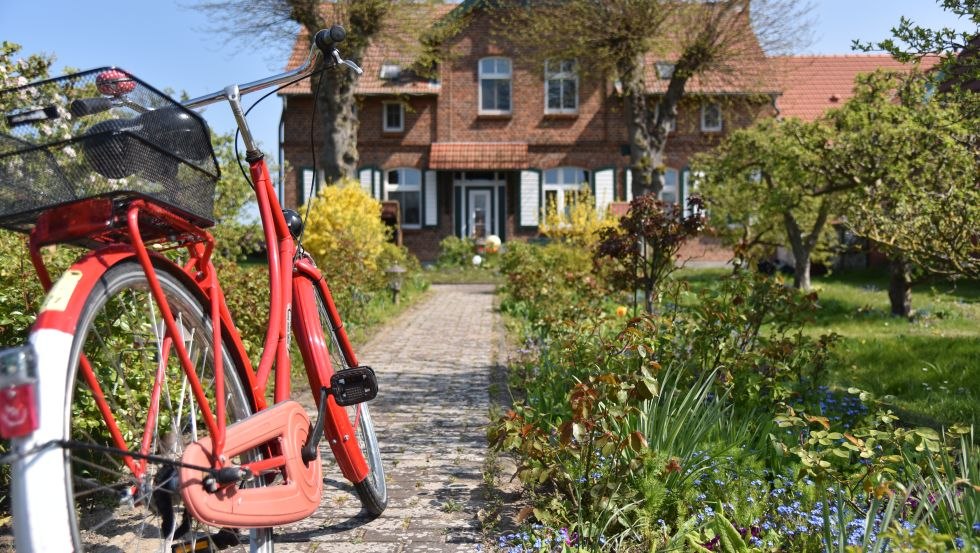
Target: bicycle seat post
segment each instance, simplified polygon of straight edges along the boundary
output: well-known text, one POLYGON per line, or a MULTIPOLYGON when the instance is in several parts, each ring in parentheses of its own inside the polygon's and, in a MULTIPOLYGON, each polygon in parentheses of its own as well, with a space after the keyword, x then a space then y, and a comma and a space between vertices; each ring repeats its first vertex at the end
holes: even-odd
POLYGON ((246 159, 250 162, 259 158, 264 154, 257 147, 252 136, 249 128, 241 105, 240 96, 240 90, 238 84, 227 86, 224 90, 224 96, 230 106, 243 139, 246 149, 246 159))

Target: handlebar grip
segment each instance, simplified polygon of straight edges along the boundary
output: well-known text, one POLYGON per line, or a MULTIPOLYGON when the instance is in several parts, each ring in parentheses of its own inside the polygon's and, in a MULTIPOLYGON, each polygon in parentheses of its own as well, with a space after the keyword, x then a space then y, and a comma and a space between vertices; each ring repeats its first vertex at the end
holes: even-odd
POLYGON ((329 29, 323 29, 317 32, 314 38, 314 42, 321 51, 326 57, 335 48, 336 44, 342 42, 346 37, 346 31, 341 25, 334 25, 329 29))
POLYGON ((107 98, 98 97, 92 98, 77 99, 71 102, 69 106, 69 111, 73 117, 78 117, 92 115, 105 111, 112 108, 114 104, 107 98))

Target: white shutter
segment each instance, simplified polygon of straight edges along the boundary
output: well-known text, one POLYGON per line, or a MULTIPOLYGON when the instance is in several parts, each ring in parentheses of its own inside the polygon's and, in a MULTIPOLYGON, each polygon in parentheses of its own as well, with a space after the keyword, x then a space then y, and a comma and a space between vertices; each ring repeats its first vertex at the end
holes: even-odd
POLYGON ((519 192, 520 201, 519 214, 519 226, 530 227, 538 226, 539 222, 540 207, 540 173, 533 171, 522 171, 521 174, 519 192))
POLYGON ((359 180, 361 188, 368 194, 373 196, 373 178, 374 170, 369 168, 367 169, 363 169, 359 171, 359 180))
POLYGON ((380 200, 384 199, 384 196, 382 192, 382 172, 376 169, 372 171, 373 185, 373 197, 380 200))
POLYGON ((609 204, 614 201, 615 189, 615 169, 606 169, 594 172, 596 210, 600 215, 605 214, 609 204))
POLYGON ((689 216, 691 211, 687 204, 687 200, 690 194, 690 169, 683 169, 680 174, 680 202, 685 216, 689 216))
POLYGON ((626 169, 626 201, 628 202, 632 201, 633 197, 633 186, 632 169, 626 169))
POLYGON ((436 171, 425 171, 424 188, 425 203, 424 210, 424 224, 427 226, 438 226, 437 197, 437 175, 436 171))
POLYGON ((314 194, 316 193, 312 189, 314 178, 314 171, 310 168, 304 168, 301 172, 301 180, 297 206, 305 205, 312 190, 314 194))

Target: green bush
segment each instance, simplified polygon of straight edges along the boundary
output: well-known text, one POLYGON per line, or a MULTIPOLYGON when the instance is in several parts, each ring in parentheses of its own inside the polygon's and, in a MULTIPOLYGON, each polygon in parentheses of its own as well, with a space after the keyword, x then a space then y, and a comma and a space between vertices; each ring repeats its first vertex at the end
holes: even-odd
POLYGON ((454 236, 448 236, 439 243, 440 251, 437 261, 437 265, 442 268, 466 268, 472 266, 472 259, 475 252, 475 244, 470 238, 461 238, 454 236))

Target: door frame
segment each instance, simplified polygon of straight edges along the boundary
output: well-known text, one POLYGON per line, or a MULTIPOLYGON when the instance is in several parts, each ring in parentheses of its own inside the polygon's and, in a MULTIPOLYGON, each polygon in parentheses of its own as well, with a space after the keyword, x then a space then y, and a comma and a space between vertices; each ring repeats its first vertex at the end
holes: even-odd
POLYGON ((473 229, 469 228, 473 220, 472 201, 473 193, 484 194, 488 201, 487 227, 486 234, 488 236, 493 234, 500 235, 497 231, 498 227, 498 219, 495 207, 495 193, 496 187, 486 186, 469 186, 465 188, 464 208, 465 220, 463 228, 463 232, 468 236, 472 236, 473 229))
MULTIPOLYGON (((503 237, 506 209, 506 200, 501 192, 506 186, 506 173, 498 171, 491 171, 494 175, 494 179, 467 179, 467 172, 463 171, 453 175, 454 206, 453 215, 453 230, 456 237, 465 238, 470 235, 470 203, 469 190, 484 190, 490 193, 490 214, 492 224, 488 226, 488 233, 503 237)), ((488 171, 479 171, 480 174, 488 171)))

